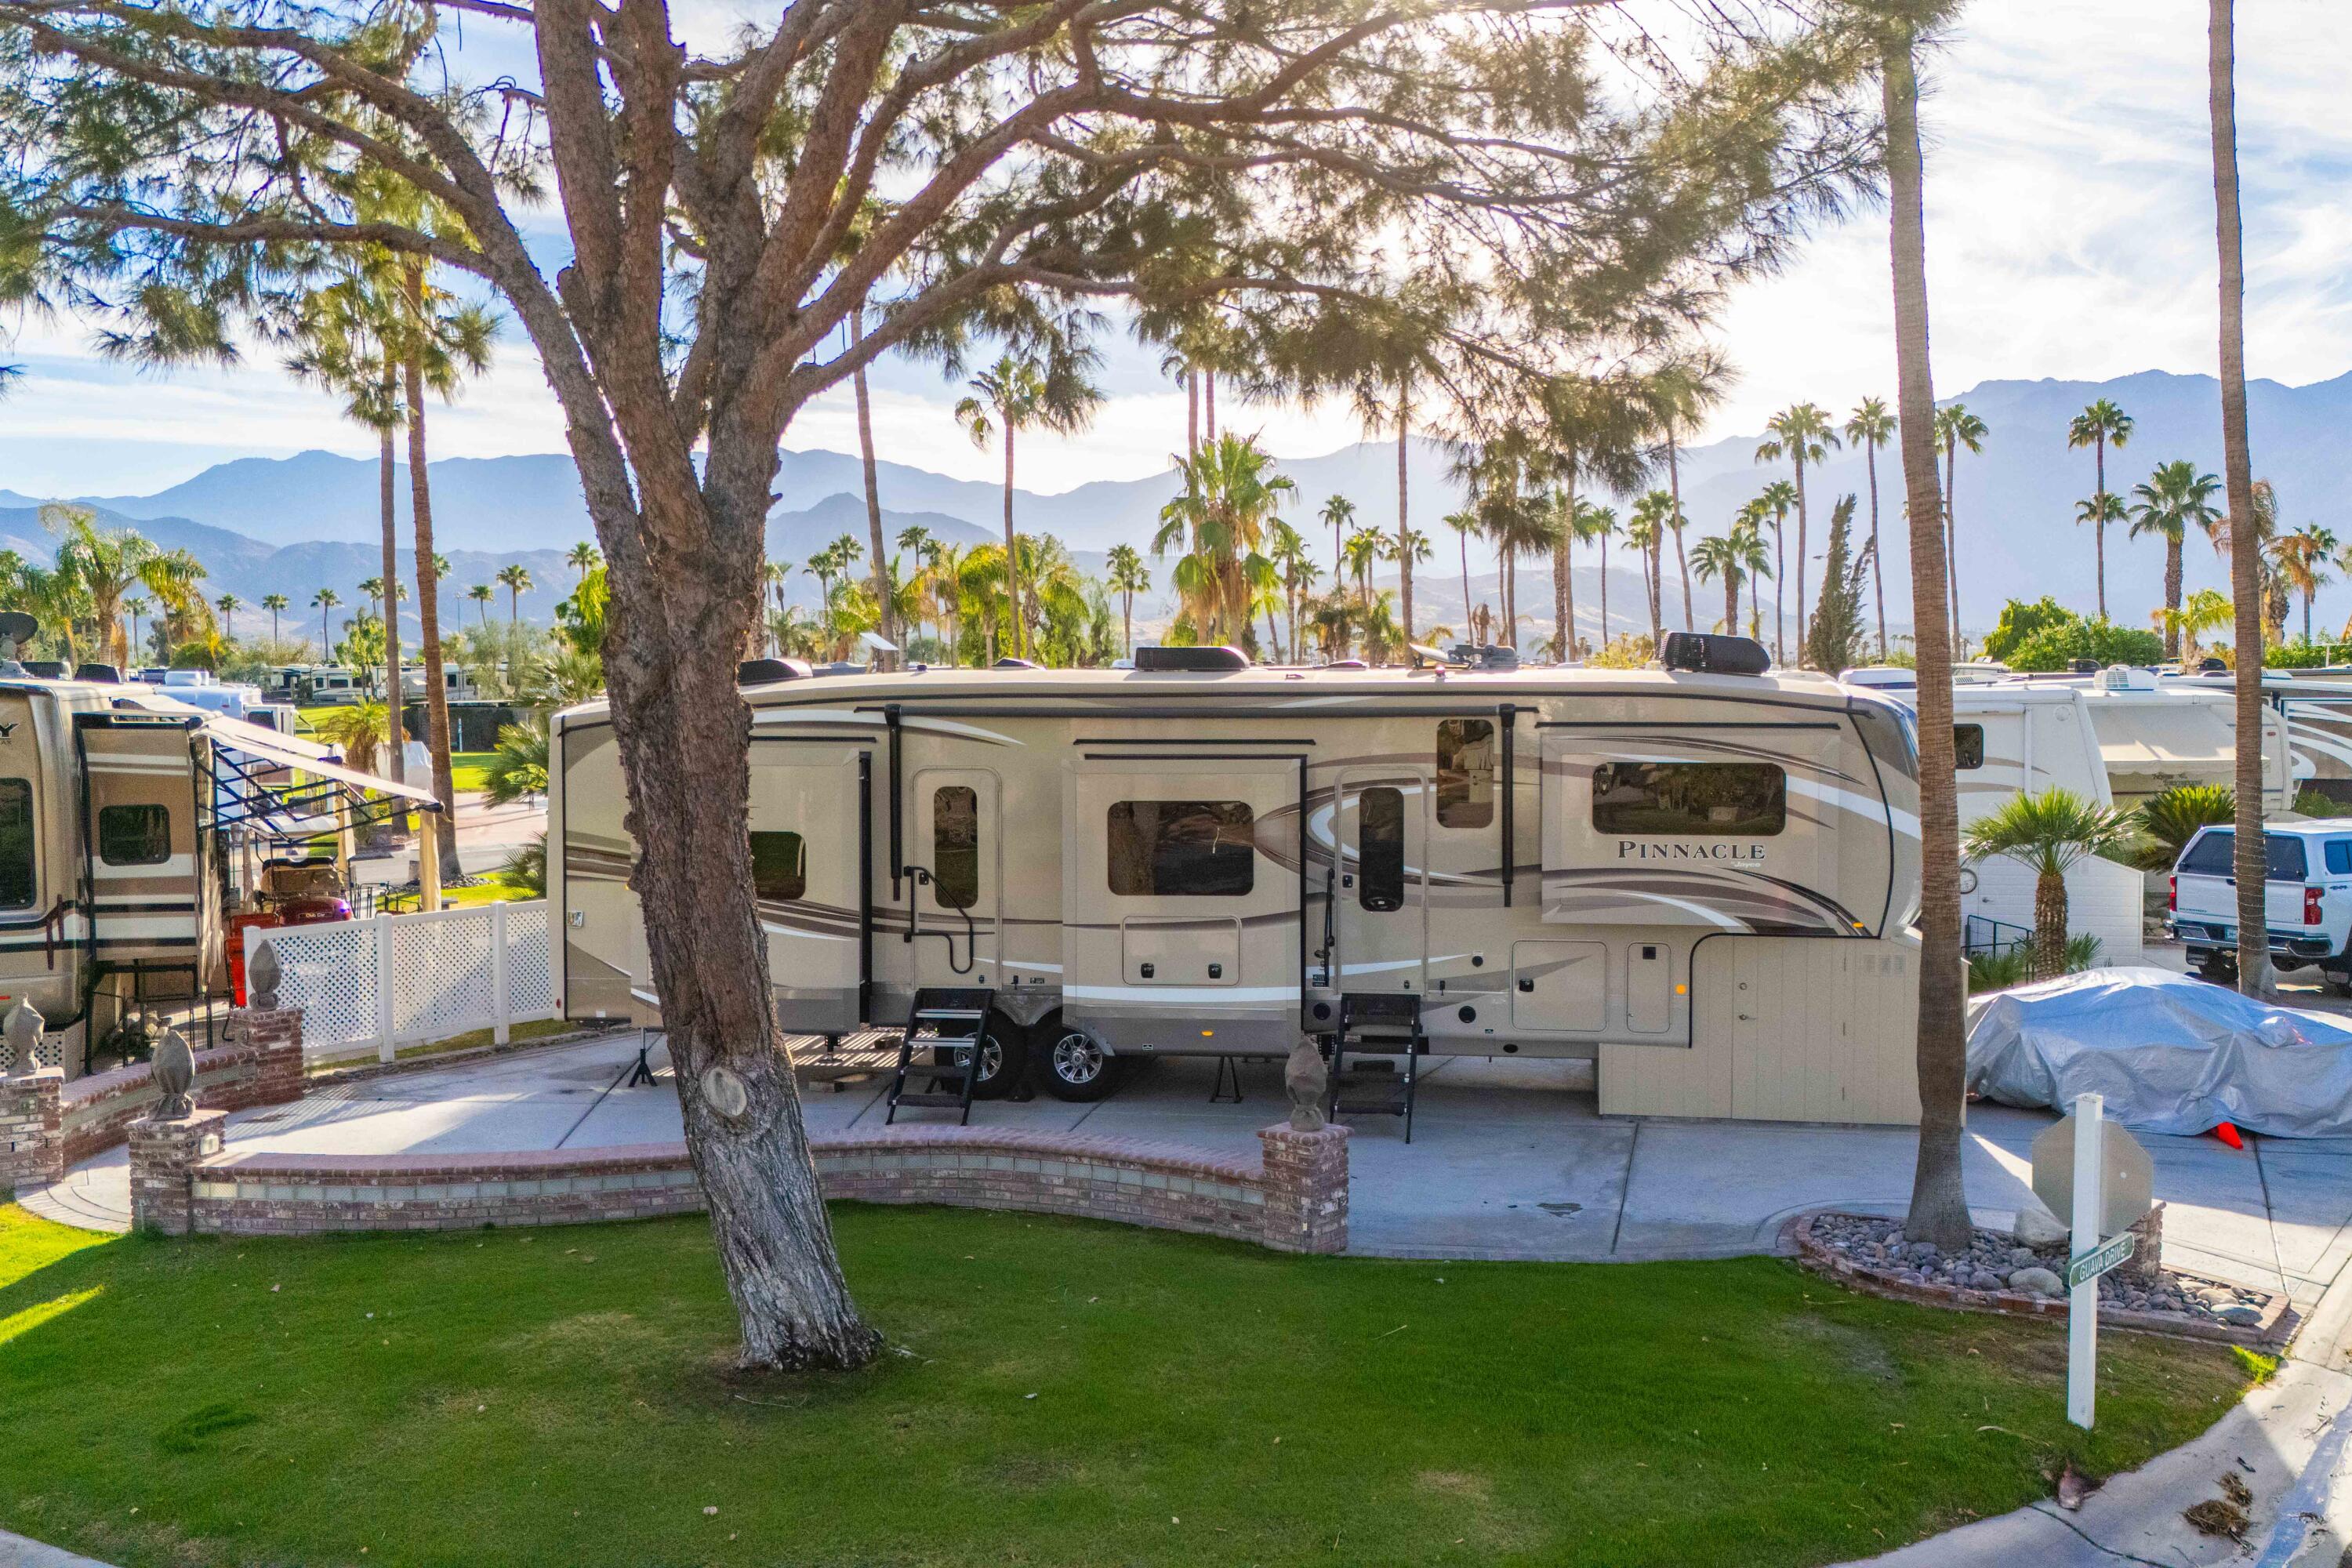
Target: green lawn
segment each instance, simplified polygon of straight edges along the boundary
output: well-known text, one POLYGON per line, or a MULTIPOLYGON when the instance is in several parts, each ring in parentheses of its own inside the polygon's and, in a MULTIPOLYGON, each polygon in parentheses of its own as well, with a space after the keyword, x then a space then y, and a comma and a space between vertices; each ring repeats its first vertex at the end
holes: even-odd
POLYGON ((451 754, 453 786, 458 792, 478 791, 486 787, 488 767, 496 755, 496 752, 456 752, 451 754))
POLYGON ((0 1525, 128 1564, 795 1564, 1394 1563, 1788 1564, 1842 1561, 2041 1497, 2062 1458, 2110 1473, 2192 1436, 2239 1394, 2242 1382, 2226 1351, 2110 1333, 2096 1436, 2063 1422, 2063 1330, 1847 1296, 1781 1261, 1558 1267, 1288 1258, 1239 1245, 1031 1216, 844 1205, 835 1212, 850 1278, 895 1348, 863 1374, 741 1380, 728 1373, 732 1322, 701 1221, 613 1226, 269 1242, 102 1241, 0 1209, 0 1525))

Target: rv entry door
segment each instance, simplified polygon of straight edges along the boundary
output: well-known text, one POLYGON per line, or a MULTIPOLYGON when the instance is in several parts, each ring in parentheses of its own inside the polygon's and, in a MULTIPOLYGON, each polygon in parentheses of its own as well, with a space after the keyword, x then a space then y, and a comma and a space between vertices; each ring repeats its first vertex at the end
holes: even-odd
POLYGON ((908 890, 915 913, 915 984, 921 986, 998 984, 1003 841, 1000 825, 1000 788, 994 773, 967 769, 921 769, 910 777, 913 836, 907 847, 908 863, 929 875, 908 890))
POLYGON ((854 1029, 860 1022, 862 867, 857 857, 864 797, 859 787, 861 748, 761 742, 751 746, 749 825, 756 906, 766 942, 780 1025, 785 1031, 829 1034, 854 1029))
POLYGON ((1338 991, 1344 993, 1420 993, 1426 989, 1427 927, 1427 815, 1432 785, 1426 773, 1410 766, 1385 765, 1341 773, 1334 789, 1330 839, 1339 847, 1334 928, 1337 941, 1338 991))

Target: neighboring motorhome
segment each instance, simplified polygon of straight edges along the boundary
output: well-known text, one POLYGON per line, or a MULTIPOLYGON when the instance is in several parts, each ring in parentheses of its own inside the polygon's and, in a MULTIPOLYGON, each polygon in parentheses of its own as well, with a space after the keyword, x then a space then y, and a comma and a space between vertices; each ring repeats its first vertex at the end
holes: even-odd
POLYGON ((121 1047, 114 1031, 157 1005, 180 1005, 222 992, 227 977, 223 936, 234 918, 261 911, 268 900, 267 859, 367 819, 389 795, 431 809, 431 794, 343 769, 329 749, 186 704, 148 685, 103 679, 58 680, 0 674, 0 1012, 23 998, 44 1015, 44 1058, 75 1078, 121 1047))
MULTIPOLYGON (((1139 670, 950 669, 815 677, 782 660, 748 666, 754 884, 782 1027, 816 1036, 904 1023, 919 988, 977 989, 989 1016, 982 1095, 1009 1090, 1027 1064, 1063 1099, 1098 1098, 1125 1058, 1173 1054, 1278 1055, 1375 1006, 1414 1014, 1432 1054, 1594 1058, 1602 1112, 1895 1123, 1916 1121, 1916 747, 1901 706, 1818 677, 1572 668, 1286 669, 1246 667, 1228 649, 1139 649, 1139 670)), ((611 714, 602 700, 557 714, 551 734, 549 876, 565 1016, 658 1022, 611 714)))

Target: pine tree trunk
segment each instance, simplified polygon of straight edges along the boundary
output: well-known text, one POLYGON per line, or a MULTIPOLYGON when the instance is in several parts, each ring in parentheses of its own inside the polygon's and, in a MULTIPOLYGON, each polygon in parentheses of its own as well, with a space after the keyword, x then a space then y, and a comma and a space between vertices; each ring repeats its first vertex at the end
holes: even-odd
POLYGON ((2210 104, 2219 264, 2219 352, 2225 483, 2231 526, 2231 578, 2235 616, 2236 669, 2234 868, 2237 879, 2239 987, 2247 996, 2267 995, 2273 989, 2267 942, 2266 891, 2267 854, 2263 827, 2262 727, 2263 625, 2262 541, 2257 536, 2248 427, 2243 333, 2244 274, 2234 117, 2234 0, 2209 0, 2210 104))
MULTIPOLYGON (((440 830, 434 835, 441 882, 451 886, 462 873, 456 838, 457 816, 445 668, 438 626, 438 574, 435 557, 422 354, 412 351, 404 370, 409 415, 407 437, 423 664, 425 672, 427 742, 434 795, 441 808, 440 830)), ((413 262, 404 269, 404 296, 414 331, 423 331, 423 265, 413 262)))
POLYGON ((1967 1247, 1973 1233, 1965 1194, 1961 1156, 1965 1110, 1964 974, 1960 951, 1959 867, 1950 631, 1946 598, 1943 508, 1936 475, 1917 89, 1909 29, 1895 26, 1884 40, 1882 86, 1890 214, 1890 255, 1896 331, 1899 426, 1911 536, 1920 752, 1921 888, 1917 1063, 1922 1116, 1906 1235, 1955 1253, 1967 1247))
POLYGON ((2034 951, 2034 978, 2050 979, 2065 973, 2064 959, 2068 921, 2068 897, 2063 876, 2044 872, 2037 878, 2035 906, 2034 951))
MULTIPOLYGON (((866 376, 862 366, 853 373, 853 387, 873 565, 871 586, 876 599, 882 638, 894 644, 900 641, 885 560, 886 546, 878 495, 878 476, 866 376)), ((863 339, 863 308, 851 311, 851 334, 854 342, 863 339)))

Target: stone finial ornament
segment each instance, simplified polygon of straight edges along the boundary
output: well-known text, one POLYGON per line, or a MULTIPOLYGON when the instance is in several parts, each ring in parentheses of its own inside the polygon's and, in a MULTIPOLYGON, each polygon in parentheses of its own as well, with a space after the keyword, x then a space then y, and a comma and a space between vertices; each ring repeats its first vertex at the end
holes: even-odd
POLYGON ((154 1048, 151 1068, 152 1079, 163 1096, 153 1115, 159 1121, 181 1121, 192 1116, 195 1108, 190 1091, 195 1075, 192 1050, 177 1028, 166 1026, 154 1048))
POLYGON ((1297 1131, 1317 1131, 1328 1125, 1323 1108, 1328 1076, 1320 1052, 1312 1037, 1302 1037, 1287 1058, 1284 1076, 1285 1087, 1290 1101, 1289 1126, 1297 1131))
POLYGON ((10 1076, 28 1076, 39 1068, 37 1049, 46 1024, 43 1016, 28 1000, 19 999, 0 1022, 0 1035, 14 1050, 10 1076))
POLYGON ((275 1010, 278 1005, 278 989, 282 976, 280 964, 270 943, 263 942, 249 953, 246 966, 247 1004, 250 1008, 262 1011, 275 1010))

